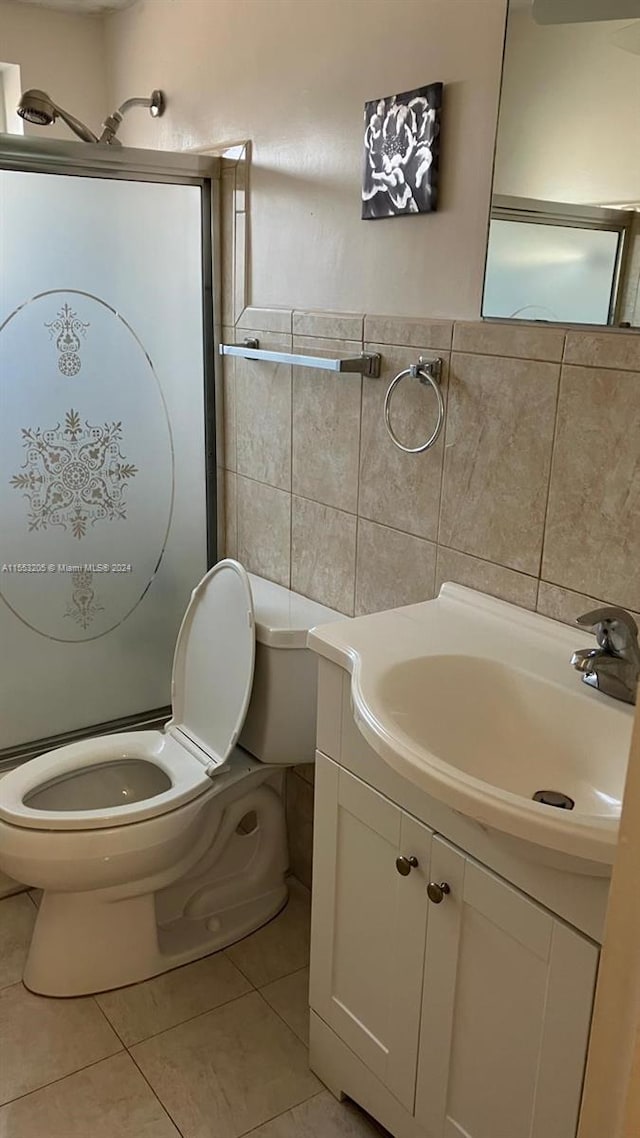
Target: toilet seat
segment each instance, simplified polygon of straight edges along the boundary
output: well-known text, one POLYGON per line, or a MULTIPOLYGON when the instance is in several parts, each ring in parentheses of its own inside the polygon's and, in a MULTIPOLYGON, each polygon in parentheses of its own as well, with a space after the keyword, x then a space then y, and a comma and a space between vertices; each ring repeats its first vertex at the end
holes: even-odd
POLYGON ((232 754, 245 718, 251 694, 255 654, 255 626, 253 602, 248 575, 239 563, 227 559, 214 566, 194 589, 177 637, 172 673, 172 717, 164 731, 125 732, 91 738, 48 752, 20 766, 3 778, 0 800, 0 819, 14 826, 29 829, 70 831, 123 826, 165 814, 211 789, 211 782, 232 754), (73 777, 83 780, 88 799, 99 799, 101 770, 131 760, 134 764, 150 763, 160 775, 150 772, 139 781, 158 786, 150 796, 128 801, 125 786, 121 802, 114 803, 113 784, 109 788, 109 800, 99 808, 53 809, 37 807, 38 795, 46 802, 48 791, 64 780, 73 795, 73 777), (92 768, 98 777, 91 780, 92 768))
POLYGON ((42 830, 76 830, 112 827, 140 821, 172 810, 210 789, 211 781, 203 765, 172 735, 159 731, 142 731, 121 733, 84 740, 55 750, 31 760, 8 774, 3 780, 0 801, 0 819, 14 826, 42 830), (57 780, 70 779, 91 769, 128 759, 140 760, 153 764, 170 779, 171 786, 165 791, 138 802, 106 806, 102 809, 54 810, 36 808, 24 800, 57 780))

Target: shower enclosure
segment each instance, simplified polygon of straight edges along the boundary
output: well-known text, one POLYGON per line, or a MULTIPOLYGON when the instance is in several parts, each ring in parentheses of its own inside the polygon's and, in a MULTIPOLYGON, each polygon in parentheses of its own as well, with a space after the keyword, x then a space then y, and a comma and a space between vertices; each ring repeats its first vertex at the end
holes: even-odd
POLYGON ((219 159, 0 135, 0 765, 89 732, 160 718, 169 703, 173 645, 192 588, 215 559, 215 542, 214 275, 219 159))

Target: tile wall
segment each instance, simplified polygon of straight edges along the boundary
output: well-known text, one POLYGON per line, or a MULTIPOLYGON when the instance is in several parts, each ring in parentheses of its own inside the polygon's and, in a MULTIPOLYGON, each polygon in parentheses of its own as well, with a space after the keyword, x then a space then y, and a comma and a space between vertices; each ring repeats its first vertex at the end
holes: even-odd
MULTIPOLYGON (((246 308, 234 327, 224 327, 222 336, 231 342, 257 335, 262 346, 324 354, 381 352, 383 373, 378 380, 269 363, 225 359, 223 470, 225 550, 251 570, 353 616, 433 597, 444 580, 453 580, 569 623, 597 600, 640 611, 640 334, 498 323, 403 319, 369 315, 246 308), (404 455, 392 445, 383 425, 383 396, 392 377, 422 356, 441 356, 447 409, 445 429, 433 450, 421 455, 404 455)), ((413 446, 432 431, 435 397, 410 378, 401 385, 391 407, 397 435, 413 446)), ((289 797, 293 868, 303 881, 309 881, 312 790, 309 771, 291 775, 289 797)))

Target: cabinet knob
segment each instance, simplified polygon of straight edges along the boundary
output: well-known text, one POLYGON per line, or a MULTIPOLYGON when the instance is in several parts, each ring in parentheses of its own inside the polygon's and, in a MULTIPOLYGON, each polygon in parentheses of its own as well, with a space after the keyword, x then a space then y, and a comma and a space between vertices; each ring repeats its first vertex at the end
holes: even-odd
POLYGON ((443 900, 445 895, 450 894, 450 886, 445 882, 440 883, 430 882, 427 887, 427 893, 430 901, 436 904, 440 904, 443 900))
POLYGON ((418 865, 418 859, 414 856, 409 857, 399 856, 396 860, 396 868, 399 874, 406 877, 410 874, 412 868, 416 868, 418 865))

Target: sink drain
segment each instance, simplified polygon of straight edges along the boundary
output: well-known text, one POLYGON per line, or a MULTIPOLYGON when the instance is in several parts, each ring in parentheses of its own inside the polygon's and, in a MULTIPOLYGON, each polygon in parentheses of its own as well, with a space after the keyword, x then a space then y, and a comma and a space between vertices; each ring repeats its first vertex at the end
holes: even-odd
POLYGON ((547 805, 566 810, 570 810, 574 808, 575 804, 574 800, 567 795, 561 792, 550 790, 539 790, 533 794, 533 800, 547 805))

